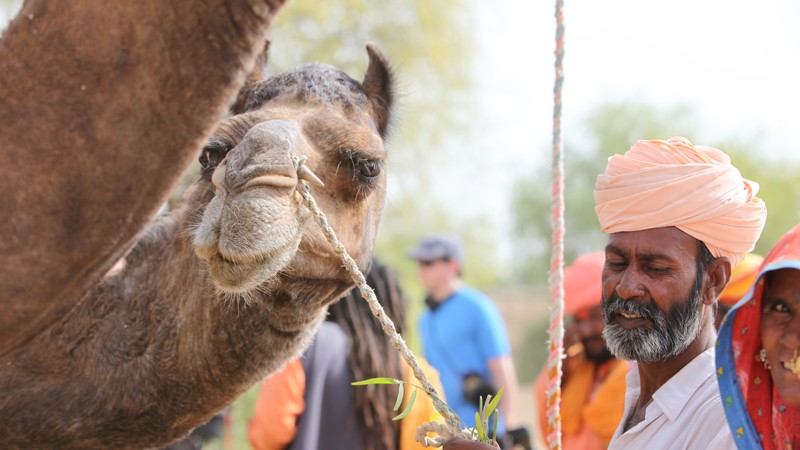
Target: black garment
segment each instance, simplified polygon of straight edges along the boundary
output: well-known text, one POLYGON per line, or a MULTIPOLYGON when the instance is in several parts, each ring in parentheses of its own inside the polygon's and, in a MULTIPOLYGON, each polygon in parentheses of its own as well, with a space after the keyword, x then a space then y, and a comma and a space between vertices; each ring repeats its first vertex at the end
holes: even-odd
POLYGON ((330 322, 324 322, 303 357, 303 365, 306 377, 305 398, 305 408, 298 420, 297 434, 289 449, 294 450, 363 450, 361 426, 357 419, 354 403, 354 387, 350 384, 355 381, 348 360, 348 342, 347 337, 338 324, 330 322))

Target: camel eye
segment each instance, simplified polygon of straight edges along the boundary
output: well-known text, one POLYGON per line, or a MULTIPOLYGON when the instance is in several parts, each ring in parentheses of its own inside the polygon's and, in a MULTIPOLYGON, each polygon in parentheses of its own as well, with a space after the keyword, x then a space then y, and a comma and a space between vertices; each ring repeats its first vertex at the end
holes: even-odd
POLYGON ((358 177, 366 181, 370 181, 373 180, 379 176, 381 172, 381 167, 379 161, 373 160, 363 160, 357 162, 358 177))
POLYGON ((213 169, 224 159, 227 154, 234 146, 223 139, 215 137, 211 137, 208 142, 204 147, 201 153, 200 160, 201 165, 204 170, 213 169))
POLYGON ((380 158, 375 158, 364 152, 360 152, 356 150, 349 148, 339 151, 340 164, 346 164, 350 169, 349 175, 352 181, 370 184, 376 181, 380 175, 382 170, 383 162, 380 158))

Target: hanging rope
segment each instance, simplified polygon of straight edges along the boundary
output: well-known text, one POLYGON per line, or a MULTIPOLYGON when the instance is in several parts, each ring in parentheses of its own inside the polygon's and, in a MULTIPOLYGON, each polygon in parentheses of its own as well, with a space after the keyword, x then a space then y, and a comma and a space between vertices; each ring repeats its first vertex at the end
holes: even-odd
POLYGON ((564 253, 563 244, 565 231, 564 216, 564 170, 561 134, 561 102, 563 82, 564 36, 563 11, 563 0, 556 0, 555 14, 556 24, 555 74, 552 149, 552 214, 551 219, 553 230, 551 244, 551 262, 548 280, 551 293, 549 339, 548 343, 549 355, 547 363, 548 379, 546 391, 547 434, 546 441, 550 449, 561 449, 560 387, 562 374, 564 293, 563 278, 564 253))

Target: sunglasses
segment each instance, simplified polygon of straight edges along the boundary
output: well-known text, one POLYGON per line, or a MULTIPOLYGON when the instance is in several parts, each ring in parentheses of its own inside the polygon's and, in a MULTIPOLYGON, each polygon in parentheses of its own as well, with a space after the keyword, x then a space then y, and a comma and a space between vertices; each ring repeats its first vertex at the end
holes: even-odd
POLYGON ((424 267, 428 267, 433 265, 438 262, 442 261, 445 262, 449 261, 449 259, 443 258, 442 259, 426 260, 419 260, 418 262, 420 266, 424 267))

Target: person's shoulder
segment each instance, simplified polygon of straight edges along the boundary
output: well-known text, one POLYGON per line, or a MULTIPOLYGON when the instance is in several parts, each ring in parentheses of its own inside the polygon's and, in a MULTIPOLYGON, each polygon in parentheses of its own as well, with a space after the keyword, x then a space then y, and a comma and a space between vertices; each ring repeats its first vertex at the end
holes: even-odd
POLYGON ((420 324, 425 323, 431 320, 431 312, 430 308, 426 306, 420 314, 417 320, 420 324))
POLYGON ((463 310, 467 310, 482 316, 491 315, 499 317, 500 311, 497 305, 487 294, 470 287, 463 287, 459 290, 461 309, 463 310))
POLYGON ((494 306, 493 300, 486 294, 476 289, 469 286, 463 285, 457 292, 456 297, 459 301, 483 306, 489 305, 490 306, 494 306))

